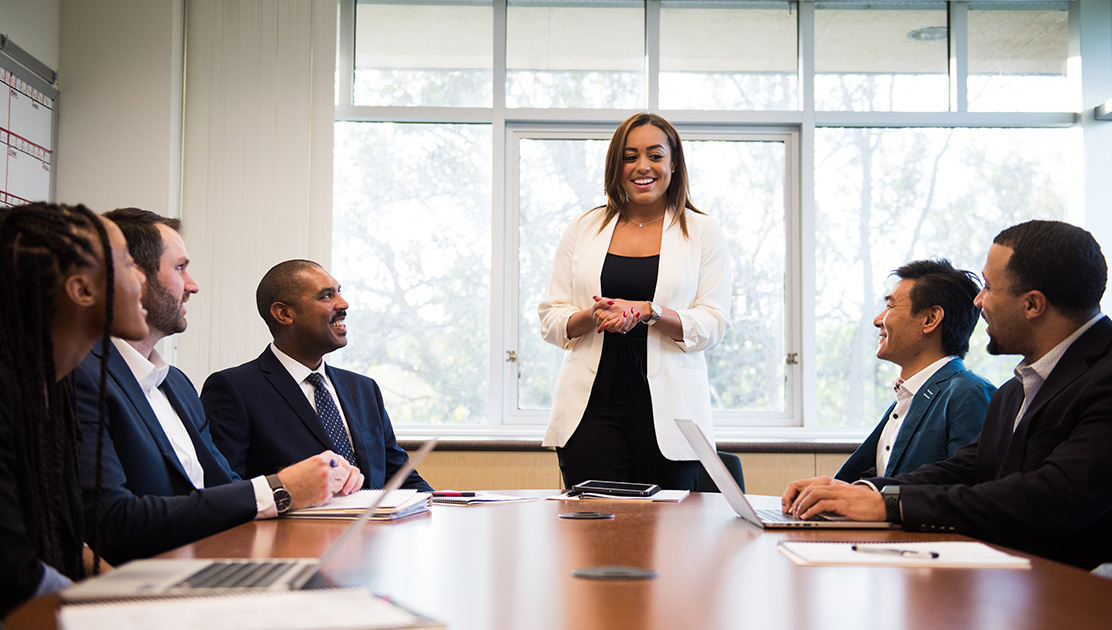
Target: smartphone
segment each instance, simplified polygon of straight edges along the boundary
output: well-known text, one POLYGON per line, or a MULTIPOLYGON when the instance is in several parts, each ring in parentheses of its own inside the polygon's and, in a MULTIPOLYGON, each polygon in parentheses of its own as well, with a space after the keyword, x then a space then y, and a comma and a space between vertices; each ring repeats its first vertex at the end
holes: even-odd
POLYGON ((572 490, 582 493, 606 494, 620 496, 651 496, 660 491, 660 487, 654 484, 593 480, 589 480, 573 486, 572 490))

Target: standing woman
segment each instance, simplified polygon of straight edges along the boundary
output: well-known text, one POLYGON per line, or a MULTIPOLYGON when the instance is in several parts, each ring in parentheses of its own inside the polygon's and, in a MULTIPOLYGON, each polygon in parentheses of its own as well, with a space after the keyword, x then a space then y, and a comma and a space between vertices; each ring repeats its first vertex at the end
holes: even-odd
POLYGON ((705 351, 718 344, 729 325, 732 280, 728 247, 717 221, 696 209, 688 199, 688 179, 679 134, 664 118, 643 112, 625 120, 614 133, 606 156, 605 189, 608 202, 571 221, 558 246, 547 291, 539 307, 542 337, 548 342, 569 351, 558 376, 544 446, 555 446, 566 487, 588 479, 655 483, 665 488, 695 489, 701 465, 673 422, 677 418, 690 418, 711 436, 711 403, 705 351))
POLYGON ((17 605, 33 597, 60 590, 86 573, 81 499, 77 473, 79 427, 75 412, 73 383, 69 374, 99 341, 107 345, 110 332, 132 340, 147 336, 146 313, 139 302, 144 278, 129 257, 123 235, 115 225, 80 206, 31 205, 0 209, 0 568, 0 619, 17 605))

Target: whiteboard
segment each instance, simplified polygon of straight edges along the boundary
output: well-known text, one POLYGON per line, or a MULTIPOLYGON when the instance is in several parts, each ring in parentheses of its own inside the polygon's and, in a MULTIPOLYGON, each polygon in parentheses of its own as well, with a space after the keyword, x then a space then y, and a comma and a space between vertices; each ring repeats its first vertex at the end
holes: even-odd
POLYGON ((54 200, 53 177, 57 93, 48 94, 38 88, 44 82, 18 63, 4 55, 0 55, 0 115, 0 148, 3 160, 0 164, 0 206, 9 206, 38 201, 50 201, 54 200))

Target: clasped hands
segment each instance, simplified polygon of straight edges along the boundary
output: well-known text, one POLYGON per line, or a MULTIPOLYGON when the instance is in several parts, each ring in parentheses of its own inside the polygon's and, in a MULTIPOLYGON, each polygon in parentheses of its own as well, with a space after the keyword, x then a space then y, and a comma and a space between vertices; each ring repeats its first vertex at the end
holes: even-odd
POLYGON ((281 470, 276 474, 290 493, 294 509, 324 504, 335 495, 346 495, 361 489, 365 479, 358 468, 350 465, 346 459, 331 451, 325 451, 281 470))
POLYGON ((856 521, 884 521, 886 516, 884 501, 881 494, 867 485, 856 485, 824 476, 794 481, 789 485, 782 496, 782 509, 784 513, 806 520, 825 512, 840 514, 856 521))
POLYGON ((595 301, 591 308, 591 317, 599 334, 605 331, 625 334, 640 322, 641 314, 640 310, 644 303, 619 299, 611 299, 598 296, 592 296, 595 301))

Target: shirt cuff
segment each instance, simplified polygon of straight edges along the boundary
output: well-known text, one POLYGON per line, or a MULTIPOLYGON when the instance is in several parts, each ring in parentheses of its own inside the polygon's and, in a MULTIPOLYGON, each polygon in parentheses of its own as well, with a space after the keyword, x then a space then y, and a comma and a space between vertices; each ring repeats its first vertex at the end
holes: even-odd
POLYGON ((256 520, 274 518, 278 516, 272 489, 264 476, 259 476, 251 479, 255 494, 257 511, 256 520))
POLYGON ((67 577, 49 565, 41 563, 44 569, 44 574, 31 598, 33 598, 52 593, 62 590, 72 585, 72 581, 67 577))
POLYGON ((863 479, 855 481, 850 485, 860 485, 867 486, 875 492, 881 491, 870 481, 863 479))

